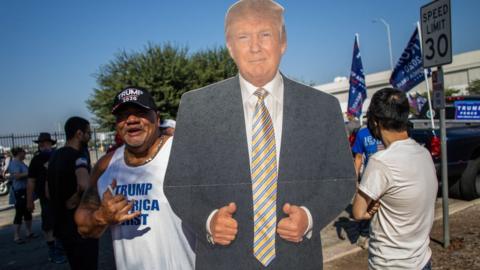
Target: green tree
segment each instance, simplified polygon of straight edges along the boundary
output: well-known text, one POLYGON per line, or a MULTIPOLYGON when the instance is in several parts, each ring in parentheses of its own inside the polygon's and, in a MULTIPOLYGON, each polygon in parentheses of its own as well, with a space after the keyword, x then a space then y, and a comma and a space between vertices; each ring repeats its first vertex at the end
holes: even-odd
POLYGON ((459 93, 460 93, 460 90, 459 89, 448 87, 450 88, 446 88, 445 91, 445 95, 446 97, 450 96, 454 96, 459 93))
POLYGON ((192 73, 192 89, 196 89, 228 78, 237 74, 237 68, 234 62, 229 55, 228 51, 224 46, 219 48, 216 48, 198 52, 192 55, 190 59, 192 73))
MULTIPOLYGON (((460 93, 460 90, 458 89, 449 87, 449 88, 444 89, 444 93, 445 97, 454 96, 456 94, 460 93)), ((428 97, 426 92, 419 93, 425 98, 427 98, 428 97)), ((430 97, 433 97, 433 93, 434 92, 430 91, 430 97)))
POLYGON ((467 90, 468 91, 470 95, 480 95, 480 79, 476 79, 469 83, 469 87, 468 85, 467 90))
POLYGON ((178 108, 181 95, 190 90, 196 89, 232 76, 237 73, 237 69, 226 48, 222 47, 204 50, 189 55, 188 47, 180 47, 167 43, 161 46, 150 44, 142 51, 129 53, 123 51, 119 53, 107 64, 100 67, 99 71, 95 76, 98 86, 87 101, 88 108, 95 116, 95 120, 101 127, 113 129, 115 121, 110 112, 114 96, 120 89, 130 85, 149 89, 154 98, 162 118, 175 118, 178 108))

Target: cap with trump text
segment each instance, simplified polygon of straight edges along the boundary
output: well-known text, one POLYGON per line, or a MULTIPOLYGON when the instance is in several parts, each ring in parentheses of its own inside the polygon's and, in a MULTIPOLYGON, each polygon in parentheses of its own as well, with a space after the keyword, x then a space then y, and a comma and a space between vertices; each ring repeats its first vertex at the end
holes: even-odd
POLYGON ((115 114, 118 110, 120 108, 126 104, 133 104, 149 110, 157 110, 157 108, 153 98, 150 93, 146 90, 142 88, 136 87, 127 87, 121 91, 115 96, 112 109, 112 114, 115 114))

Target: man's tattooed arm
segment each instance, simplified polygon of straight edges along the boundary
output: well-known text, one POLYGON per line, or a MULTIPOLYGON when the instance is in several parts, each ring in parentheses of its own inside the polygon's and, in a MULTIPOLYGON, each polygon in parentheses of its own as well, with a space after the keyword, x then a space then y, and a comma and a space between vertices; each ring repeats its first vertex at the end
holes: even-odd
POLYGON ((109 225, 105 220, 101 218, 99 211, 102 203, 97 190, 97 181, 106 169, 112 156, 111 154, 107 154, 100 159, 95 166, 90 176, 90 183, 83 194, 79 205, 75 213, 75 221, 77 224, 79 234, 85 237, 95 238, 99 238, 109 225))
POLYGON ((77 224, 79 234, 85 237, 94 238, 99 238, 104 232, 108 226, 108 223, 99 215, 99 211, 101 204, 100 198, 98 194, 96 186, 90 186, 84 193, 81 200, 80 204, 75 214, 75 220, 77 224))

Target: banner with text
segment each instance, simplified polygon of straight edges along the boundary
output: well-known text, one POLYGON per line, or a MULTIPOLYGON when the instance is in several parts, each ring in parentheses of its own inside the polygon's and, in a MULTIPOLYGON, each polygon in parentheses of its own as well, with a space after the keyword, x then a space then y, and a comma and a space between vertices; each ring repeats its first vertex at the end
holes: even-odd
POLYGON ((406 48, 402 54, 395 67, 390 78, 390 84, 394 87, 399 89, 405 92, 407 92, 423 81, 425 80, 419 36, 417 27, 416 28, 408 43, 406 48))
POLYGON ((480 120, 480 101, 456 101, 454 102, 455 110, 455 117, 456 119, 467 120, 480 120))

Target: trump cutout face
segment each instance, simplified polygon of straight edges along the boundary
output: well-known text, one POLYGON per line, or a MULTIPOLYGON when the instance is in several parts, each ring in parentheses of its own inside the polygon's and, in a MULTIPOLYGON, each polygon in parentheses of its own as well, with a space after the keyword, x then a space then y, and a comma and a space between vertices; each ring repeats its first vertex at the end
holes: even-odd
POLYGON ((281 58, 286 49, 286 40, 285 36, 281 34, 281 26, 272 19, 268 18, 262 18, 259 16, 248 16, 239 18, 230 25, 227 35, 227 47, 243 78, 255 86, 261 87, 273 79, 278 70, 281 58))

